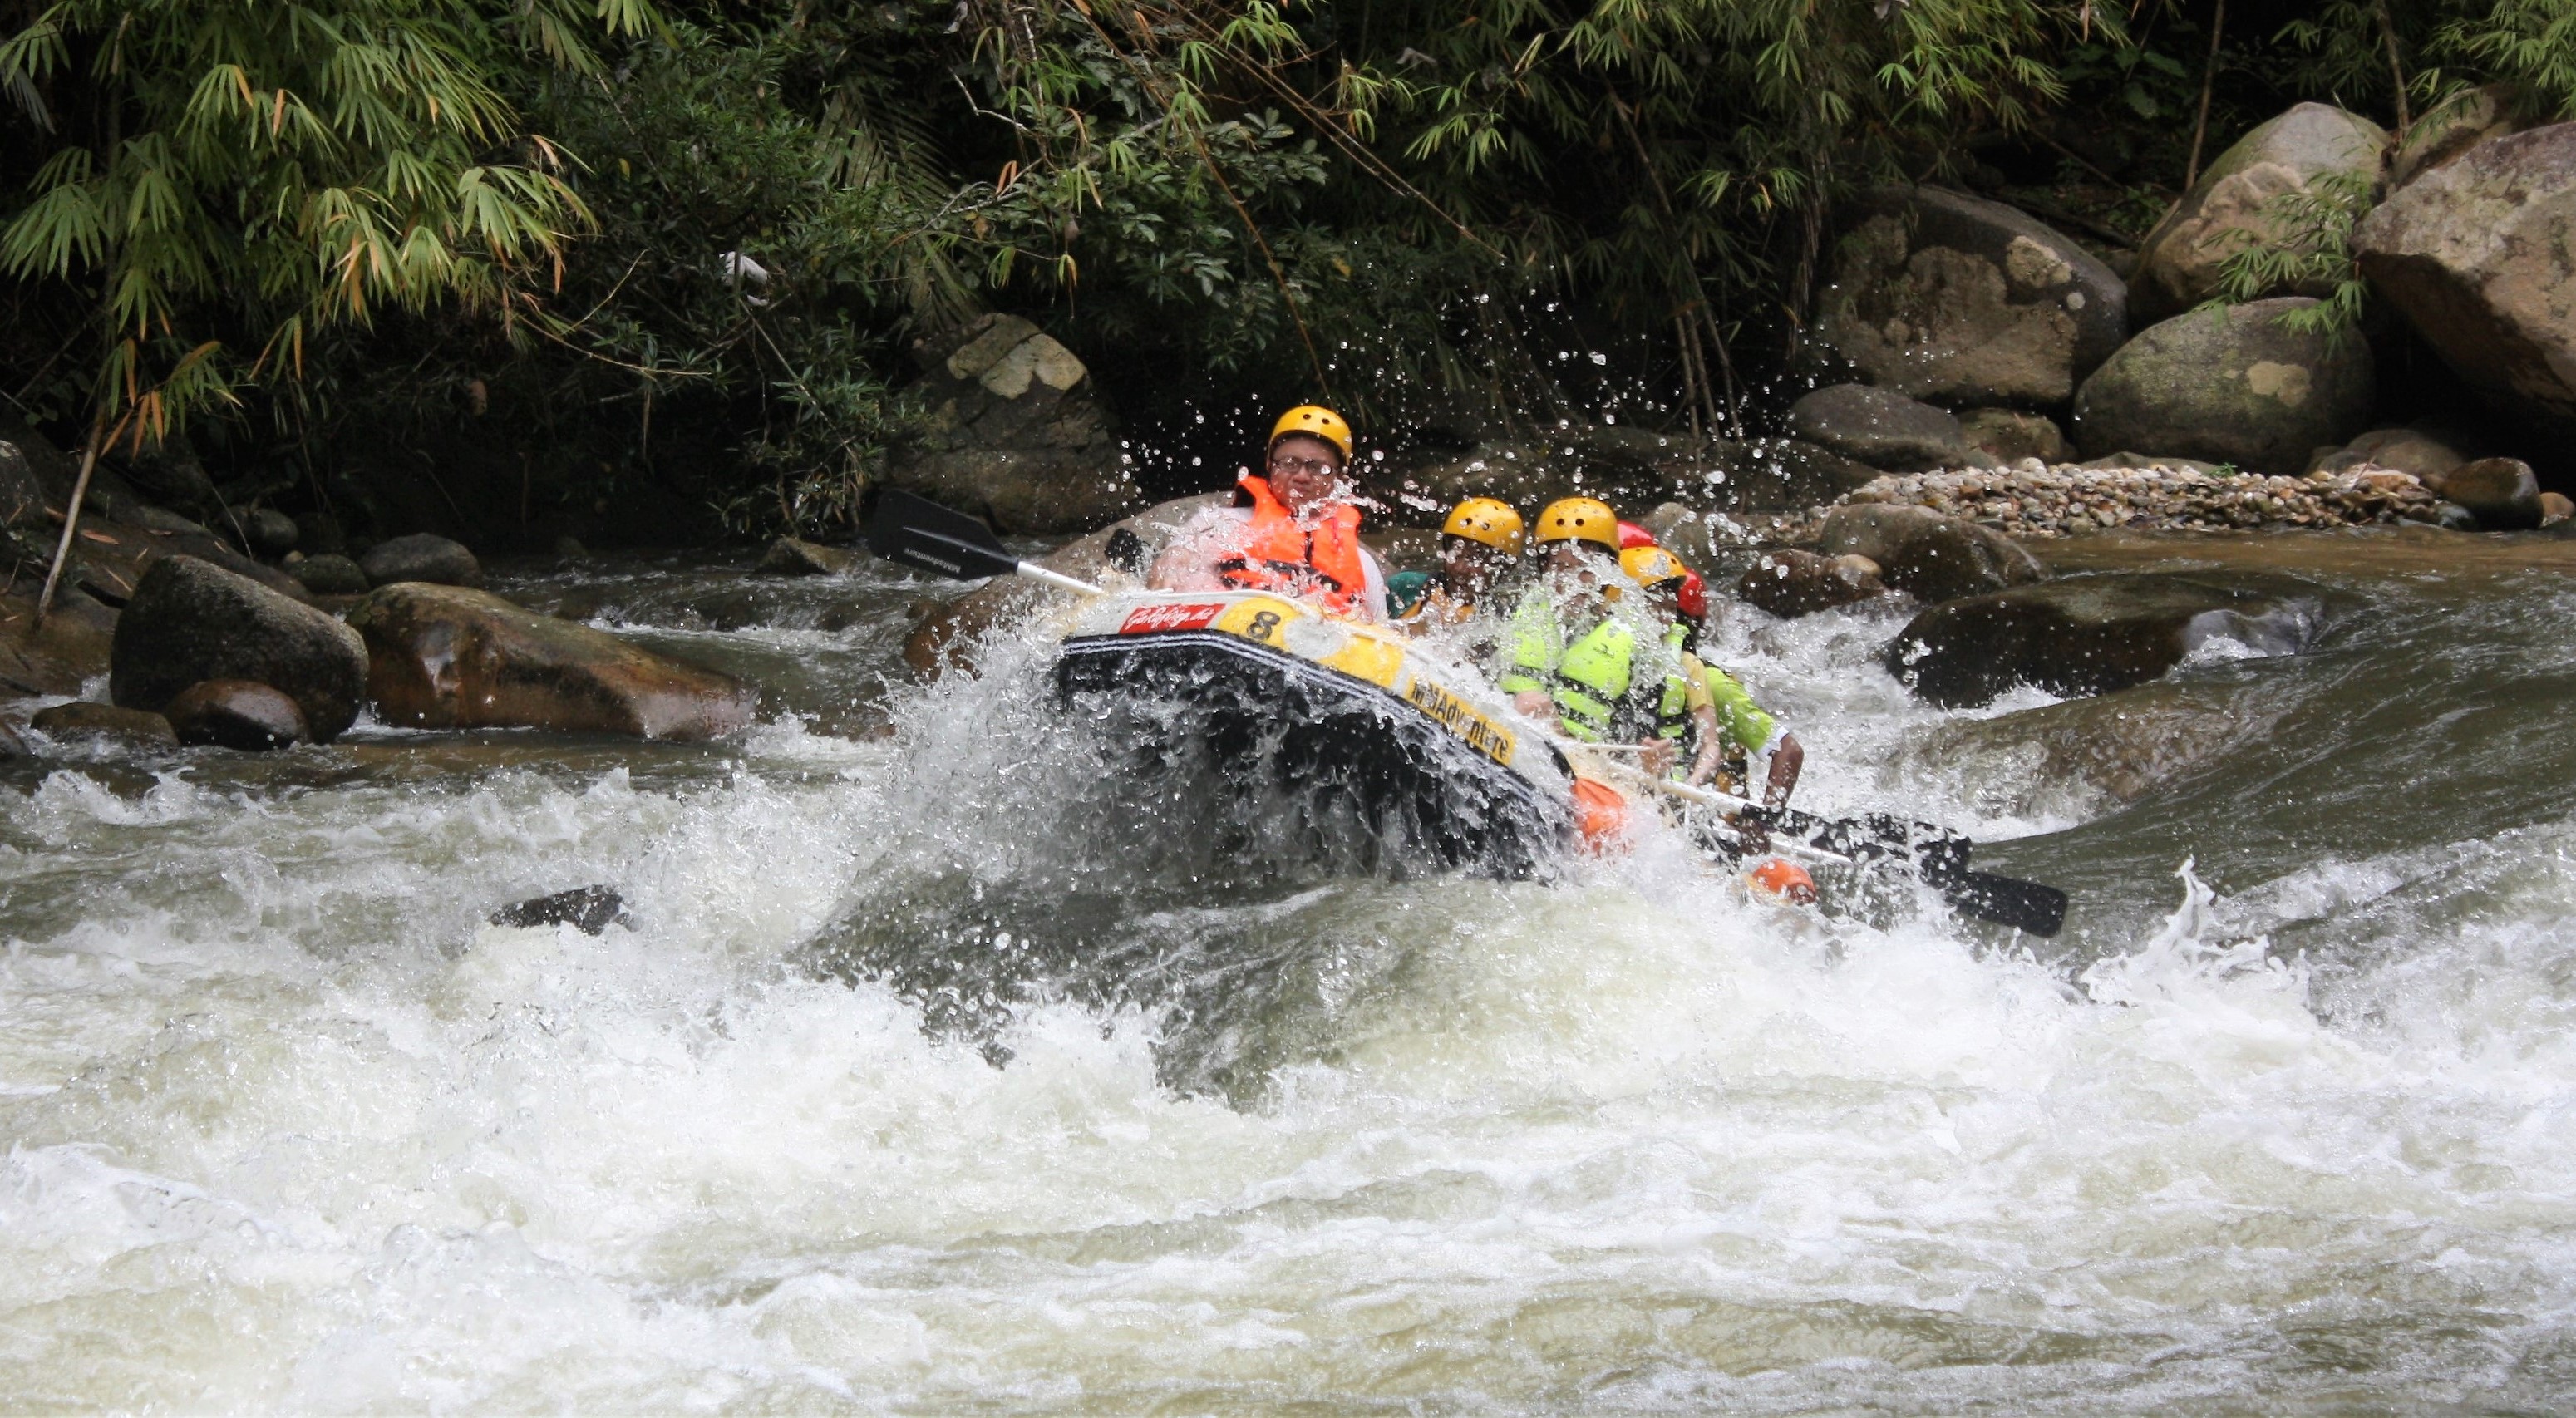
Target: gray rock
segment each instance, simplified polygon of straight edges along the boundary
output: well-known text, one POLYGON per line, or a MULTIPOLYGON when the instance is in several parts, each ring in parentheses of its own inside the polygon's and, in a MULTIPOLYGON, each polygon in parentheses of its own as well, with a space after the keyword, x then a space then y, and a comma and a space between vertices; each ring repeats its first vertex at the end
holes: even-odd
POLYGON ((2391 189, 2402 188, 2421 175, 2452 163, 2476 146, 2521 130, 2523 125, 2513 110, 2508 90, 2503 85, 2486 85, 2461 89, 2414 120, 2390 164, 2391 189))
POLYGON ((2442 498, 2468 510, 2482 531, 2527 530, 2542 525, 2542 494, 2533 470, 2520 460, 2497 457, 2462 464, 2427 484, 2442 498))
POLYGON ((1982 408, 1963 413, 1958 417, 1967 442, 2007 466, 2028 457, 2052 464, 2068 461, 2075 452, 2057 422, 2042 415, 2001 408, 1982 408))
POLYGON ((2374 400, 2375 382, 2371 354, 2365 340, 2294 332, 2280 318, 2316 303, 2300 296, 2179 315, 2143 331, 2087 380, 2077 396, 2073 432, 2079 447, 2090 456, 2128 448, 2224 463, 2264 473, 2297 474, 2320 444, 2342 444, 2365 424, 2374 400))
POLYGON ((1884 584, 1928 603, 2038 582, 2045 574, 2031 553, 2001 533, 1917 506, 1857 502, 1832 509, 1821 524, 1818 549, 1827 556, 1859 556, 1879 566, 1884 584))
POLYGON ((378 587, 349 612, 349 623, 365 640, 367 693, 386 722, 421 728, 521 727, 658 739, 705 740, 748 726, 758 703, 754 688, 730 676, 680 663, 589 627, 533 612, 484 591, 407 581, 378 587))
POLYGON ((83 701, 55 705, 39 711, 29 719, 32 728, 53 738, 86 737, 108 738, 152 748, 177 747, 178 741, 170 723, 158 713, 83 701))
MULTIPOLYGON (((2139 323, 2164 320, 2217 295, 2223 265, 2229 257, 2253 244, 2281 244, 2295 240, 2295 219, 2282 199, 2316 191, 2321 179, 2364 184, 2376 194, 2388 141, 2386 132, 2365 118, 2331 106, 2303 102, 2251 131, 2217 158, 2186 197, 2140 244, 2141 261, 2129 284, 2129 315, 2139 323)), ((2328 295, 2321 287, 2266 294, 2328 295)))
POLYGON ((857 561, 855 552, 783 535, 773 542, 756 568, 763 573, 785 575, 837 575, 848 571, 857 561))
POLYGON ((118 620, 111 648, 111 697, 118 706, 161 712, 182 690, 205 680, 247 680, 277 688, 296 701, 315 740, 330 741, 352 724, 366 690, 367 656, 359 635, 333 617, 205 561, 186 556, 166 556, 152 562, 118 620))
POLYGON ((1969 403, 2059 404, 2127 336, 2127 291, 2121 278, 2071 240, 2011 206, 1934 188, 1880 188, 1864 194, 1847 209, 1819 306, 1814 343, 1859 372, 1868 383, 1919 398, 1969 403))
POLYGON ((2485 141, 2449 164, 2419 176, 2362 221, 2352 238, 2357 262, 2374 287, 2472 387, 2508 413, 2534 420, 2558 437, 2576 436, 2576 258, 2570 255, 2568 232, 2576 229, 2576 124, 2564 123, 2485 141))
POLYGON ((493 925, 522 928, 569 924, 588 935, 599 936, 609 925, 628 922, 622 895, 611 886, 593 885, 515 903, 496 909, 488 919, 493 925))
POLYGON ((1064 346, 1017 316, 988 315, 943 340, 923 340, 914 353, 928 373, 907 391, 914 405, 926 411, 893 447, 885 471, 885 483, 986 518, 1006 533, 1054 533, 1088 530, 1114 519, 1137 498, 1128 463, 1084 364, 1064 346))
POLYGON ((300 538, 300 529, 293 519, 275 509, 258 508, 234 513, 249 548, 254 554, 265 557, 281 557, 295 549, 300 538))
POLYGON ((2179 664, 2192 649, 2215 638, 2232 638, 2267 653, 2293 653, 2313 641, 2321 615, 2315 600, 2172 574, 2076 577, 1933 605, 1914 618, 1886 651, 1885 665, 1926 701, 1947 708, 1981 706, 2016 685, 2032 685, 2061 696, 2102 694, 2158 678, 2179 664))
POLYGON ((1857 556, 1831 556, 1794 548, 1766 552, 1749 567, 1736 585, 1736 596, 1741 600, 1778 617, 1792 618, 1882 596, 1888 592, 1874 563, 1857 556))
POLYGON ((1996 466, 1994 458, 1969 444, 1958 420, 1947 412, 1892 391, 1852 383, 1816 389, 1794 402, 1788 414, 1792 434, 1871 467, 1892 472, 1916 472, 1940 468, 1996 466))
POLYGON ((471 550, 454 540, 426 532, 391 539, 368 548, 356 561, 371 585, 382 586, 400 582, 417 582, 474 588, 484 585, 484 572, 471 550))
POLYGON ((2369 431, 2313 461, 2309 471, 2338 472, 2368 465, 2408 473, 2429 485, 2470 459, 2451 440, 2415 429, 2391 428, 2369 431))
POLYGON ((369 589, 368 579, 358 563, 344 556, 333 554, 319 554, 296 561, 286 569, 309 591, 316 595, 361 595, 369 589))
POLYGON ((1790 510, 1827 505, 1875 480, 1882 471, 1818 444, 1797 438, 1758 439, 1744 448, 1731 478, 1734 495, 1716 500, 1718 505, 1736 510, 1790 510))
POLYGON ((273 687, 245 680, 221 679, 198 682, 169 700, 162 714, 181 744, 222 747, 253 752, 287 747, 310 737, 306 721, 296 701, 273 687))

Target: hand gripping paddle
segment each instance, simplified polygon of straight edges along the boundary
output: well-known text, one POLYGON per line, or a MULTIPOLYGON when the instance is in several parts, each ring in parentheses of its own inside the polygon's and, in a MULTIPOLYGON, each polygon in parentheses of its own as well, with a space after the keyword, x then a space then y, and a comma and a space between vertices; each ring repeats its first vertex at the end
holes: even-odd
POLYGON ((941 576, 963 580, 1016 575, 1079 594, 1093 596, 1103 594, 1100 587, 1013 557, 984 522, 898 489, 880 493, 875 516, 868 530, 868 545, 877 556, 941 576))

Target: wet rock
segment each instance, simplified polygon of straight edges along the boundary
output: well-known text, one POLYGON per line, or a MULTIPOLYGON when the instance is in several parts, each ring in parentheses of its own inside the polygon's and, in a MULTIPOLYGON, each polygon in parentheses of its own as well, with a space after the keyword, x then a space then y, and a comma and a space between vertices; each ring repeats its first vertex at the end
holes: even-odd
POLYGON ((846 572, 856 563, 857 557, 855 552, 783 535, 773 542, 756 568, 762 573, 782 575, 838 575, 846 572))
POLYGON ((1995 460, 1969 443, 1957 418, 1944 411, 1889 390, 1847 383, 1815 390, 1796 401, 1788 412, 1791 433, 1875 469, 1904 472, 1941 468, 1992 466, 1995 460))
POLYGON ((2576 515, 2576 501, 2554 491, 2545 491, 2540 494, 2541 524, 2544 528, 2554 526, 2576 515))
POLYGON ((2289 297, 2177 316, 2143 331, 2083 383, 2074 409, 2074 437, 2087 455, 2131 448, 2201 459, 2268 473, 2298 473, 2319 445, 2343 443, 2363 426, 2373 403, 2376 383, 2368 343, 2285 328, 2281 318, 2316 304, 2305 297, 2289 297))
POLYGON ((148 748, 175 748, 179 741, 169 722, 158 713, 77 700, 40 710, 29 719, 31 728, 54 738, 83 737, 107 738, 148 748))
MULTIPOLYGON (((2342 183, 2359 184, 2375 194, 2388 141, 2386 132, 2365 118, 2327 105, 2303 102, 2251 131, 2217 158, 2186 197, 2140 244, 2140 264, 2129 285, 2129 315, 2138 323, 2166 320, 2216 295, 2226 259, 2254 244, 2289 245, 2299 240, 2296 216, 2285 209, 2300 196, 2342 183)), ((2327 295, 2331 292, 2320 285, 2267 294, 2327 295)))
POLYGON ((296 548, 301 530, 293 519, 273 509, 258 508, 234 513, 249 549, 258 556, 274 558, 283 556, 296 548))
POLYGON ((2402 188, 2418 177, 2453 162, 2480 144, 2520 131, 2523 125, 2513 111, 2508 91, 2499 84, 2462 89, 2417 118, 2391 161, 2390 182, 2392 189, 2402 188))
POLYGON ((982 517, 1007 533, 1054 533, 1090 530, 1113 519, 1135 502, 1136 493, 1124 454, 1083 362, 1064 346, 1016 315, 988 315, 948 337, 921 341, 914 353, 928 373, 907 394, 924 413, 890 452, 885 483, 982 517))
POLYGON ((2431 484, 2433 491, 2447 501, 2467 509, 2482 531, 2526 530, 2538 527, 2542 520, 2541 493, 2533 469, 2519 460, 2508 458, 2486 458, 2458 466, 2431 484))
MULTIPOLYGON (((1883 508, 1882 516, 1955 516, 2016 538, 2053 537, 2126 527, 2205 532, 2302 527, 2319 528, 2440 520, 2438 498, 2412 475, 2366 465, 2301 478, 2220 472, 2205 465, 2173 466, 2161 461, 2135 466, 2109 458, 2098 464, 2047 467, 2032 459, 2013 469, 1993 472, 1948 472, 1885 478, 1855 493, 1826 519, 1859 517, 1861 508, 1883 508)), ((1806 535, 1822 537, 1824 521, 1806 535)), ((1794 527, 1782 539, 1799 540, 1794 527)))
POLYGON ((309 737, 306 720, 295 700, 265 684, 235 678, 201 681, 180 692, 165 705, 162 715, 180 743, 256 752, 288 747, 309 737))
POLYGON ((118 621, 111 651, 111 697, 119 706, 160 711, 185 688, 204 680, 246 680, 274 687, 297 702, 314 740, 328 742, 353 722, 366 687, 366 649, 352 630, 331 616, 210 563, 188 556, 167 556, 152 563, 118 621))
POLYGON ((32 751, 15 726, 0 720, 0 761, 24 759, 32 756, 32 751))
POLYGON ((419 728, 525 727, 565 732, 605 733, 652 739, 706 740, 750 724, 757 701, 753 688, 729 676, 682 664, 591 628, 529 611, 488 592, 408 581, 379 587, 349 611, 349 623, 365 638, 367 692, 385 722, 419 728))
POLYGON ((371 585, 384 586, 399 582, 415 582, 474 588, 484 585, 484 572, 471 550, 454 540, 429 533, 418 533, 375 544, 357 558, 357 564, 371 585))
POLYGON ((2040 580, 2044 573, 2032 555, 2000 532, 1921 507, 1871 503, 1844 505, 1829 512, 1820 528, 1819 549, 1827 556, 1858 556, 1878 565, 1885 585, 1929 602, 1999 590, 2040 580))
POLYGON ((2319 615, 2316 602, 2186 576, 2145 574, 2074 577, 1933 605, 1911 622, 1886 651, 1885 665, 1926 701, 1947 708, 1982 706, 2015 686, 2031 685, 2061 696, 2101 694, 2159 678, 2203 643, 2222 638, 2237 640, 2258 653, 2279 654, 2302 650, 2313 638, 2319 615))
POLYGON ((2074 450, 2057 423, 2043 415, 1998 408, 1976 409, 1958 416, 1964 434, 1970 444, 1986 453, 1998 463, 2009 465, 2028 457, 2050 463, 2069 461, 2074 450))
POLYGON ((1793 509, 1825 505, 1877 479, 1882 471, 1815 443, 1796 438, 1769 438, 1756 440, 1743 449, 1730 482, 1734 495, 1713 500, 1716 506, 1744 510, 1793 509))
MULTIPOLYGON (((1064 604, 1072 594, 1019 577, 1002 577, 959 597, 925 616, 903 643, 903 658, 915 675, 928 681, 951 669, 972 670, 979 641, 998 627, 1026 619, 1046 607, 1064 604)), ((1141 585, 1141 580, 1124 571, 1108 554, 1110 542, 1123 530, 1143 542, 1148 565, 1181 526, 1203 509, 1231 504, 1230 494, 1212 493, 1164 502, 1070 543, 1039 559, 1036 564, 1097 585, 1141 585)))
POLYGON ((2576 124, 2562 123, 2480 143, 2457 160, 2420 176, 2367 216, 2354 231, 2353 246, 2360 271, 2462 378, 2496 406, 2562 437, 2576 435, 2576 261, 2569 257, 2567 233, 2576 227, 2576 124))
POLYGON ((1833 556, 1797 549, 1783 549, 1764 553, 1741 577, 1736 588, 1737 598, 1775 616, 1792 618, 1874 598, 1888 593, 1876 563, 1859 556, 1833 556))
POLYGON ((40 629, 34 617, 36 594, 44 572, 40 563, 27 578, 26 593, 0 596, 0 695, 78 694, 89 680, 107 672, 117 614, 75 588, 63 588, 40 629))
POLYGON ((2341 472, 2366 466, 2406 472, 2429 485, 2470 459, 2453 442, 2437 435, 2410 428, 2391 428, 2370 431, 2312 461, 2311 471, 2341 472))
POLYGON ((621 894, 609 885, 592 885, 514 903, 495 910, 488 919, 495 926, 526 928, 568 924, 591 936, 601 935, 609 925, 629 922, 621 894))
POLYGON ((287 570, 310 592, 316 595, 340 596, 362 594, 369 589, 369 582, 364 572, 356 562, 345 556, 334 554, 319 554, 296 561, 287 570))
POLYGON ((1907 742, 1900 750, 1899 770, 1957 772, 1963 764, 1988 784, 2021 786, 2009 810, 2036 815, 2065 809, 2064 792, 2070 785, 2125 806, 2210 767, 2230 751, 2261 738, 2280 717, 2244 690, 2200 681, 2167 681, 2000 715, 1950 720, 1907 742))
POLYGON ((1846 210, 1846 230, 1835 245, 1816 323, 1816 346, 1857 370, 1869 384, 1917 398, 1960 403, 2063 404, 2075 386, 2127 337, 2127 291, 2120 277, 2069 239, 2011 206, 1932 188, 1883 188, 1866 193, 1846 210))

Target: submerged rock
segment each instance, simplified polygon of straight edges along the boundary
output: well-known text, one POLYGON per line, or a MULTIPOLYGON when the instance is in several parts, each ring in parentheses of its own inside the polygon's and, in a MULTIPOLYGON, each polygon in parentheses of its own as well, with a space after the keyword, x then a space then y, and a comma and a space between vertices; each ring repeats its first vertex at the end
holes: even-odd
POLYGON ((1815 343, 1854 368, 1868 383, 1909 396, 1958 403, 2058 404, 2127 337, 2127 292, 2119 276, 2070 239, 2008 205, 1934 188, 1881 188, 1865 193, 1847 209, 1848 228, 1833 248, 1827 285, 1819 299, 1815 343))
POLYGON ((227 570, 190 556, 167 556, 152 563, 118 621, 111 654, 111 698, 120 706, 161 712, 182 690, 205 680, 245 680, 274 687, 295 701, 314 739, 327 742, 352 724, 366 689, 367 651, 358 634, 331 616, 227 570))
POLYGON ((387 723, 424 728, 526 727, 564 732, 606 733, 653 739, 704 740, 746 727, 753 719, 757 692, 730 676, 679 663, 594 629, 533 612, 485 591, 412 582, 379 587, 349 612, 349 623, 364 637, 367 693, 387 723))
POLYGON ((51 737, 94 737, 114 739, 146 747, 176 747, 179 742, 170 722, 158 713, 84 701, 77 701, 43 708, 30 718, 30 727, 51 737))
POLYGON ((1793 548, 1765 552, 1741 577, 1735 590, 1739 599, 1777 617, 1792 618, 1866 600, 1888 593, 1876 563, 1858 555, 1831 556, 1793 548))
POLYGON ((609 885, 592 885, 514 903, 495 910, 488 919, 492 925, 523 928, 570 924, 587 935, 600 936, 609 925, 627 922, 622 895, 609 885))
POLYGON ((181 744, 217 746, 246 751, 263 751, 290 746, 309 737, 306 720, 295 700, 265 684, 235 679, 206 680, 185 689, 167 703, 162 715, 181 744))
POLYGON ((484 572, 471 550, 460 543, 428 532, 393 538, 368 548, 356 561, 371 585, 382 586, 403 581, 478 588, 484 584, 484 572))
POLYGON ((2319 446, 2341 444, 2364 426, 2374 401, 2376 376, 2367 342, 2290 329, 2282 318, 2317 304, 2300 296, 2177 315, 2140 333, 2086 380, 2075 401, 2073 436, 2088 456, 2129 449, 2203 459, 2265 473, 2297 474, 2319 446))
POLYGON ((2284 654, 2304 649, 2314 636, 2320 612, 2316 601, 2173 574, 2076 577, 1933 605, 1909 623, 1885 652, 1886 667, 1926 701, 1947 708, 1982 706, 2012 687, 2030 685, 2061 696, 2102 694, 2159 678, 2201 645, 2221 638, 2238 641, 2259 654, 2284 654))

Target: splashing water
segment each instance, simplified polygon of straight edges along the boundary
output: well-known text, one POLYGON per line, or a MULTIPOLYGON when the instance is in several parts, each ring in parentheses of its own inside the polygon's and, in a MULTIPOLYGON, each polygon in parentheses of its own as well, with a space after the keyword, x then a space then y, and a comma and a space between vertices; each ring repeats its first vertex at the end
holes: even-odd
POLYGON ((1107 772, 1109 751, 1033 693, 1039 649, 1007 650, 981 680, 884 690, 908 584, 862 577, 794 593, 855 602, 844 631, 788 605, 724 631, 679 615, 688 568, 619 569, 620 622, 797 687, 813 723, 886 716, 892 737, 846 740, 791 721, 711 749, 384 733, 269 760, 185 753, 139 768, 83 759, 27 770, 0 794, 0 1388, 18 1408, 1650 1409, 2559 1407, 2576 1371, 2576 965, 2558 927, 2576 902, 2570 827, 2549 791, 2576 759, 2550 693, 2498 690, 2491 666, 2554 635, 2576 598, 2541 581, 2354 583, 2376 609, 2307 658, 2200 663, 2162 690, 2233 726, 2126 797, 2037 775, 2010 727, 2073 705, 1943 716, 1911 703, 1874 663, 1884 611, 1732 625, 1725 653, 1807 736, 1818 808, 1900 807, 2002 837, 1979 861, 2077 888, 2078 920, 2045 954, 1911 900, 1855 919, 1757 907, 1669 840, 1549 884, 1315 874, 1107 772), (601 934, 483 925, 493 905, 595 880, 625 892, 632 922, 601 934), (2353 692, 2406 670, 2407 702, 2353 692))

